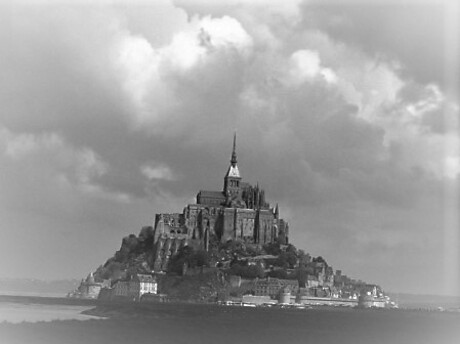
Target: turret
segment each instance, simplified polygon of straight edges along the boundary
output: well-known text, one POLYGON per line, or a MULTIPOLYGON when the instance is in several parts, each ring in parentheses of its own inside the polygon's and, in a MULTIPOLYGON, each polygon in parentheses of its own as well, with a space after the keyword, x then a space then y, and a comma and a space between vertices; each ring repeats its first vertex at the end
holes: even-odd
POLYGON ((86 279, 86 283, 89 284, 94 284, 95 282, 94 276, 92 272, 89 274, 88 275, 86 279))

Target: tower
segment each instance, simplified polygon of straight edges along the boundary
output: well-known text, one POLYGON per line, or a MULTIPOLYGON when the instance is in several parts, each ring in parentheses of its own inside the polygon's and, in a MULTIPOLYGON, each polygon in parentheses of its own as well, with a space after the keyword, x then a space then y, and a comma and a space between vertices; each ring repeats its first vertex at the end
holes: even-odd
POLYGON ((224 181, 224 193, 227 198, 227 200, 231 200, 237 198, 239 194, 240 190, 240 185, 241 177, 238 168, 237 164, 236 145, 236 132, 233 139, 233 146, 229 168, 225 176, 224 181))

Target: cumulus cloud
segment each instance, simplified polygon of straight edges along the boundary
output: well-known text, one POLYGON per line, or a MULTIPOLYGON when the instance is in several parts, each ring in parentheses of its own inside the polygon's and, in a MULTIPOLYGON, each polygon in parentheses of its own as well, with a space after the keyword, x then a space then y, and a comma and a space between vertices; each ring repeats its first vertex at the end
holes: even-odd
POLYGON ((323 68, 320 64, 320 58, 317 51, 311 51, 303 49, 295 52, 290 56, 289 80, 297 86, 305 81, 312 80, 318 76, 322 76, 327 82, 331 83, 335 83, 337 80, 337 76, 331 69, 327 68, 323 68))
MULTIPOLYGON (((5 171, 7 178, 14 178, 14 169, 22 169, 29 165, 37 174, 37 181, 44 177, 40 174, 50 170, 51 174, 49 180, 51 183, 56 182, 54 186, 57 190, 64 191, 60 188, 72 187, 76 192, 91 192, 92 196, 116 199, 122 199, 121 195, 116 194, 112 195, 98 185, 98 180, 109 171, 108 165, 102 160, 100 156, 91 149, 86 147, 78 148, 73 147, 60 136, 55 133, 33 134, 25 133, 17 134, 5 128, 0 129, 1 157, 2 161, 10 167, 5 171)), ((31 178, 31 183, 35 180, 31 178)))
POLYGON ((176 178, 173 173, 169 167, 163 164, 159 164, 154 166, 148 165, 143 166, 141 169, 142 174, 146 177, 151 180, 156 180, 160 179, 167 180, 175 180, 176 178))
MULTIPOLYGON (((164 1, 151 6, 104 3, 93 6, 14 6, 14 18, 2 11, 0 23, 0 43, 9 47, 0 63, 4 78, 0 79, 2 111, 0 118, 1 160, 9 167, 3 172, 9 184, 7 194, 16 196, 8 207, 25 208, 36 216, 52 216, 35 201, 43 197, 47 205, 56 205, 65 220, 106 228, 104 218, 113 225, 123 223, 112 234, 117 238, 126 234, 128 223, 138 226, 150 223, 156 211, 180 211, 199 189, 219 189, 230 157, 232 131, 238 131, 238 159, 244 180, 265 186, 269 201, 277 201, 292 224, 292 238, 298 246, 327 257, 339 267, 359 266, 368 275, 374 277, 371 267, 361 262, 363 255, 382 263, 388 279, 392 268, 384 262, 384 254, 390 252, 395 261, 404 257, 402 249, 435 252, 443 244, 429 241, 434 219, 442 221, 442 188, 447 176, 452 182, 458 181, 458 105, 447 97, 442 85, 411 75, 394 49, 391 55, 368 47, 366 39, 352 41, 332 29, 354 24, 355 13, 338 15, 315 4, 288 2, 267 6, 262 2, 229 1, 222 5, 164 1), (34 201, 22 202, 25 184, 33 190, 34 201), (445 128, 445 112, 452 126, 445 128), (346 251, 345 241, 356 254, 346 251)), ((105 246, 108 257, 115 247, 105 246)), ((363 32, 371 24, 363 19, 363 32)))

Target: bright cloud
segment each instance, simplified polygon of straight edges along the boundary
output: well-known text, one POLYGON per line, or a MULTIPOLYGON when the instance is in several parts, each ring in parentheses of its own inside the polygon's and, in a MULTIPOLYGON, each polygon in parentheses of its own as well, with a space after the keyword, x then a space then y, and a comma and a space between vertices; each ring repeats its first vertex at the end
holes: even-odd
POLYGON ((176 179, 176 178, 173 173, 169 167, 163 164, 159 164, 154 166, 149 165, 143 166, 141 169, 142 174, 146 177, 151 180, 166 180, 171 181, 176 179))
MULTIPOLYGON (((95 6, 17 6, 14 28, 7 11, 0 11, 0 45, 9 47, 0 61, 0 105, 0 142, 3 203, 6 209, 32 214, 31 218, 46 218, 52 223, 52 216, 42 204, 54 205, 62 216, 62 223, 86 223, 88 228, 110 228, 117 239, 125 234, 128 224, 141 225, 150 223, 156 211, 178 211, 201 188, 219 188, 227 165, 232 133, 238 131, 238 157, 244 179, 265 186, 270 201, 278 201, 291 220, 292 238, 298 246, 328 257, 345 270, 349 266, 358 266, 371 277, 375 269, 362 263, 362 254, 381 263, 388 280, 393 272, 383 259, 386 253, 396 260, 406 258, 396 249, 427 250, 413 254, 416 273, 426 269, 416 259, 439 251, 441 243, 430 240, 436 221, 442 221, 442 183, 458 181, 459 164, 458 105, 444 86, 410 73, 403 62, 411 60, 410 50, 402 45, 387 52, 384 26, 375 26, 371 19, 378 10, 366 12, 366 19, 352 12, 321 8, 310 2, 227 1, 223 4, 161 0, 153 6, 102 2, 95 6), (353 40, 337 33, 341 30, 366 34, 353 40), (370 29, 380 47, 372 46, 367 36, 370 29)), ((423 33, 403 32, 416 42, 423 33)), ((11 215, 11 229, 20 226, 11 215)), ((104 243, 107 252, 116 248, 104 243)))
POLYGON ((321 67, 321 63, 319 55, 317 51, 303 50, 298 50, 291 55, 290 59, 289 80, 297 86, 305 81, 312 80, 321 75, 326 81, 330 83, 334 83, 337 81, 337 77, 335 73, 329 68, 325 68, 321 67))

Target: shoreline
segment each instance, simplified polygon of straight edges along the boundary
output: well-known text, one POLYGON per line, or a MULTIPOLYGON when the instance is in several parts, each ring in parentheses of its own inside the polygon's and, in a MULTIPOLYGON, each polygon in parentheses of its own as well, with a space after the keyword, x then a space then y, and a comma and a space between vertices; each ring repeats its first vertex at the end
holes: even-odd
MULTIPOLYGON (((166 309, 172 306, 180 306, 201 308, 202 307, 215 307, 221 309, 248 308, 252 307, 218 305, 217 303, 208 303, 179 300, 167 302, 142 302, 120 301, 109 301, 94 299, 83 299, 63 297, 41 296, 11 295, 4 295, 0 294, 0 304, 5 303, 10 303, 26 305, 33 304, 55 306, 72 306, 91 307, 82 312, 82 314, 96 316, 106 318, 105 312, 109 310, 112 315, 117 315, 122 309, 131 313, 135 310, 162 309, 166 309)), ((429 307, 401 307, 397 309, 379 308, 371 308, 367 310, 383 312, 388 311, 396 312, 400 311, 409 312, 429 312, 460 313, 460 309, 453 308, 429 307)), ((281 307, 253 307, 258 309, 263 308, 275 310, 290 310, 302 312, 310 310, 332 310, 337 311, 359 309, 359 307, 340 307, 336 305, 330 305, 324 304, 318 305, 313 304, 305 305, 307 309, 296 309, 292 307, 285 308, 281 307)))

